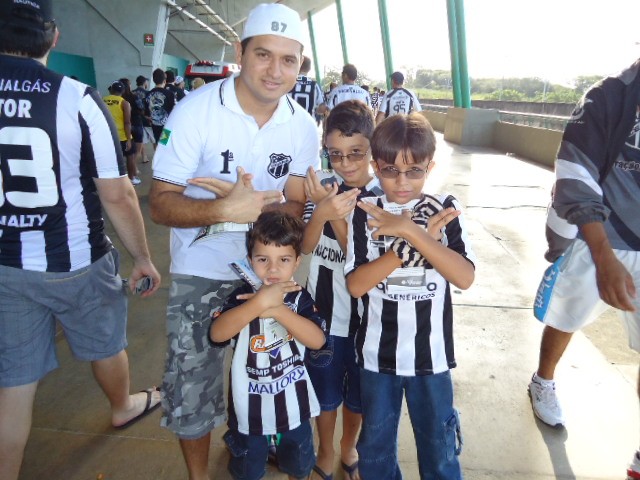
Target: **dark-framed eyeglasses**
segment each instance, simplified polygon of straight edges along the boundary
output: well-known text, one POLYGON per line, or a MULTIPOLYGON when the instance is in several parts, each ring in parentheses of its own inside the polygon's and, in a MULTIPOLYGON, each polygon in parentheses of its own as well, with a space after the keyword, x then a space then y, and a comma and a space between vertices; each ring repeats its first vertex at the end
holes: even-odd
POLYGON ((381 168, 378 164, 378 170, 381 177, 389 179, 394 179, 398 178, 401 174, 405 175, 407 179, 420 179, 424 177, 428 168, 429 164, 424 168, 413 167, 405 171, 402 171, 397 168, 393 166, 387 166, 381 168))
POLYGON ((349 163, 356 163, 362 161, 367 155, 370 149, 366 149, 368 150, 364 152, 354 152, 344 155, 338 152, 331 152, 327 151, 326 153, 329 159, 332 164, 341 164, 345 158, 349 163))

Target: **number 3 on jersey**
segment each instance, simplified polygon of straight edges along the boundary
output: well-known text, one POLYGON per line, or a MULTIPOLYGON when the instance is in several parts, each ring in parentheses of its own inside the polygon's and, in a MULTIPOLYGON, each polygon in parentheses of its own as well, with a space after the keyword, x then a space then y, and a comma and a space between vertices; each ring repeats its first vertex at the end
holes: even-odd
POLYGON ((0 171, 0 208, 7 201, 15 207, 26 208, 34 208, 54 206, 58 203, 59 197, 55 173, 53 169, 53 154, 49 135, 43 130, 38 128, 8 126, 0 129, 0 161, 3 167, 0 171), (11 176, 32 178, 35 182, 35 191, 21 191, 13 190, 5 192, 4 188, 5 182, 3 176, 3 171, 8 171, 11 176))

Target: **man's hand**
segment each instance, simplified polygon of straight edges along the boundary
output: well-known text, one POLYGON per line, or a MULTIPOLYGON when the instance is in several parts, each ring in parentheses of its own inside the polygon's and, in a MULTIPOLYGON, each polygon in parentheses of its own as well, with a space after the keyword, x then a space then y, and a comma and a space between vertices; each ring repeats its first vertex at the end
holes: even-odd
MULTIPOLYGON (((217 198, 223 198, 229 195, 235 184, 235 183, 211 177, 196 177, 187 181, 189 184, 203 188, 215 194, 217 198)), ((239 174, 238 178, 242 177, 243 182, 247 188, 251 188, 253 175, 249 173, 244 173, 241 177, 239 174)))
POLYGON ((248 223, 256 220, 265 206, 274 203, 280 203, 283 199, 282 191, 276 190, 257 191, 253 188, 251 174, 246 174, 242 167, 237 167, 237 180, 234 184, 214 179, 192 179, 190 183, 199 185, 215 193, 214 188, 225 194, 220 201, 225 202, 225 217, 230 221, 238 223, 248 223), (227 187, 231 185, 230 189, 227 187))
POLYGON ((317 205, 321 200, 327 196, 332 189, 332 185, 322 185, 313 167, 308 167, 307 175, 304 180, 304 190, 306 198, 313 203, 317 205))
POLYGON ((620 262, 612 251, 610 256, 609 254, 606 259, 601 260, 596 263, 596 279, 599 292, 601 299, 609 305, 620 310, 632 312, 636 310, 633 304, 632 300, 636 298, 636 289, 632 277, 622 263, 620 262))
POLYGON ((154 294, 160 286, 161 282, 161 276, 153 264, 149 259, 142 259, 138 260, 134 260, 134 264, 129 281, 129 288, 133 294, 137 281, 146 276, 151 278, 152 284, 151 288, 141 293, 141 297, 148 297, 154 294))

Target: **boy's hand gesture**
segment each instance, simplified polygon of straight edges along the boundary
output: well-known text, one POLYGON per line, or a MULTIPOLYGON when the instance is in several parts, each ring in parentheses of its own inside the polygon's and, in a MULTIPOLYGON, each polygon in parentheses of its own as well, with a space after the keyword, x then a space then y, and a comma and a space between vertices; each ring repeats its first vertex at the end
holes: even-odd
POLYGON ((304 188, 305 194, 308 200, 317 205, 318 205, 320 201, 326 197, 332 189, 332 185, 322 185, 313 167, 309 167, 304 182, 304 188))
POLYGON ((436 240, 440 241, 443 235, 442 230, 449 222, 460 215, 461 211, 449 206, 448 208, 442 210, 428 219, 427 228, 427 233, 436 240))
POLYGON ((381 235, 399 237, 405 237, 407 230, 416 226, 411 219, 412 211, 408 209, 403 211, 402 214, 397 215, 386 211, 368 202, 359 201, 358 206, 366 212, 370 217, 367 222, 368 226, 372 231, 372 237, 377 240, 381 235))
POLYGON ((355 188, 345 192, 338 194, 338 185, 334 183, 328 193, 317 205, 315 212, 323 222, 343 219, 351 213, 355 207, 360 190, 355 188))
POLYGON ((259 302, 261 312, 261 316, 267 317, 274 316, 272 310, 282 306, 284 298, 288 293, 300 291, 302 287, 292 280, 273 284, 265 284, 255 293, 241 294, 236 297, 242 300, 247 300, 251 299, 255 302, 259 302))

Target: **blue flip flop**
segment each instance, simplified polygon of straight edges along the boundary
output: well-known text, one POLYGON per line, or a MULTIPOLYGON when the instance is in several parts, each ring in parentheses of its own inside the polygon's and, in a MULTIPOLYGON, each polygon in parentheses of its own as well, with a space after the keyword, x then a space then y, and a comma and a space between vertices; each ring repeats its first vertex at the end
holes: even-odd
POLYGON ((319 476, 320 476, 322 480, 333 480, 333 474, 328 474, 326 473, 316 465, 314 465, 312 470, 319 476))
POLYGON ((351 465, 348 465, 343 462, 341 462, 341 467, 344 472, 344 476, 345 480, 355 480, 355 475, 358 469, 358 460, 351 465))

